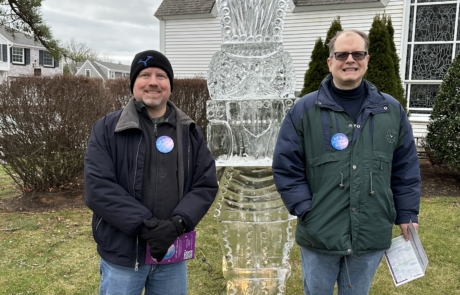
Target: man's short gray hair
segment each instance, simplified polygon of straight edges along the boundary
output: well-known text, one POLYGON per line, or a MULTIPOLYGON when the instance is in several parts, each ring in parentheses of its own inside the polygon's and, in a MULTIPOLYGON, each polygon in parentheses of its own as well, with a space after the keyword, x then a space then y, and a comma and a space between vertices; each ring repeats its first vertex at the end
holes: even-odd
POLYGON ((349 30, 338 31, 335 36, 331 39, 329 43, 327 44, 329 49, 329 56, 332 57, 334 53, 334 46, 337 39, 340 35, 345 34, 349 35, 347 34, 353 33, 357 34, 362 37, 365 42, 365 51, 368 51, 369 45, 369 38, 367 34, 361 31, 353 29, 347 29, 349 30))

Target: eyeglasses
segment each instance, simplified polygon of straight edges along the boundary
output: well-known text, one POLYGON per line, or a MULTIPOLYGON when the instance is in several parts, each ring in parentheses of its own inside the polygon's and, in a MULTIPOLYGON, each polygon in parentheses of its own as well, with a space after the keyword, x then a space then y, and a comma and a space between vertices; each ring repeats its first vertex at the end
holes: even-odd
POLYGON ((365 51, 355 51, 353 52, 334 52, 333 56, 335 56, 336 60, 343 61, 347 60, 350 53, 355 61, 359 61, 365 59, 367 52, 365 51))

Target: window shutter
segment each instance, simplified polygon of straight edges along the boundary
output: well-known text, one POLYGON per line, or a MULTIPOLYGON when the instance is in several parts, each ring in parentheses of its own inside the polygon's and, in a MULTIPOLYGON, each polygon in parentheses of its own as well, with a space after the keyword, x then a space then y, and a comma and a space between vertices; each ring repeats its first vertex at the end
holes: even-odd
POLYGON ((25 65, 31 64, 30 63, 30 50, 29 48, 25 48, 24 50, 25 54, 25 65))
POLYGON ((2 50, 3 58, 3 62, 7 62, 7 57, 8 59, 7 52, 7 46, 6 44, 2 44, 2 50))
POLYGON ((10 63, 13 63, 12 47, 10 47, 10 63))
POLYGON ((39 65, 43 65, 44 53, 42 50, 39 50, 39 65))
POLYGON ((55 58, 54 63, 54 67, 56 67, 54 68, 59 67, 59 60, 56 60, 55 58))

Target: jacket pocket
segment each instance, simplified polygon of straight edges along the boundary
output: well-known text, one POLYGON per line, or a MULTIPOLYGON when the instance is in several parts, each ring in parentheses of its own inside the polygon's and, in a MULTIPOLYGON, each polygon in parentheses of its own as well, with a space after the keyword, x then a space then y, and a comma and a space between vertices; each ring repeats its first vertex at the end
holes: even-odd
POLYGON ((94 239, 98 245, 104 248, 105 250, 117 253, 134 253, 134 244, 130 242, 133 238, 127 235, 121 231, 116 228, 112 226, 100 217, 96 215, 94 215, 92 223, 93 223, 93 235, 94 239))
POLYGON ((311 158, 306 160, 308 166, 306 174, 308 183, 310 187, 312 194, 314 194, 320 190, 323 191, 326 189, 328 190, 336 186, 338 189, 340 184, 344 185, 349 174, 349 167, 347 159, 349 158, 349 153, 335 152, 327 153, 315 158, 311 158))
POLYGON ((384 220, 393 223, 396 217, 396 212, 394 204, 393 195, 391 188, 391 180, 392 156, 382 152, 375 152, 371 161, 371 165, 370 169, 366 169, 364 177, 365 181, 364 204, 367 212, 372 212, 374 219, 378 216, 384 220))

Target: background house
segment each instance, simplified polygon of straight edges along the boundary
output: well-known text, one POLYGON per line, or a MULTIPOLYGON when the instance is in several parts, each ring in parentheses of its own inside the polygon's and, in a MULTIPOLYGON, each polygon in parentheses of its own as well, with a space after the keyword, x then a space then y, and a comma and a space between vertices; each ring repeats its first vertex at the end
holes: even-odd
POLYGON ((59 62, 59 60, 55 60, 42 44, 33 40, 33 38, 23 33, 15 32, 14 36, 5 30, 4 26, 0 26, 0 82, 1 82, 9 77, 18 77, 28 75, 34 75, 38 76, 43 75, 49 75, 62 74, 62 67, 59 62))
POLYGON ((77 63, 76 71, 77 69, 76 75, 83 75, 87 77, 95 77, 102 78, 103 80, 120 78, 125 77, 129 77, 130 71, 130 66, 114 63, 90 60, 85 60, 87 61, 77 63))
MULTIPOLYGON (((285 18, 283 37, 284 50, 290 53, 294 64, 296 75, 296 90, 300 92, 313 48, 317 37, 325 39, 326 33, 335 17, 339 16, 344 29, 354 28, 369 32, 374 17, 377 13, 390 15, 395 31, 394 38, 400 60, 401 75, 406 93, 415 137, 422 137, 426 132, 426 126, 440 84, 449 66, 460 46, 459 14, 460 0, 295 0, 285 0, 289 5, 285 18)), ((177 77, 185 77, 206 76, 212 55, 219 50, 222 43, 221 26, 214 0, 164 0, 154 14, 160 21, 160 50, 167 55, 171 62, 177 77)))

